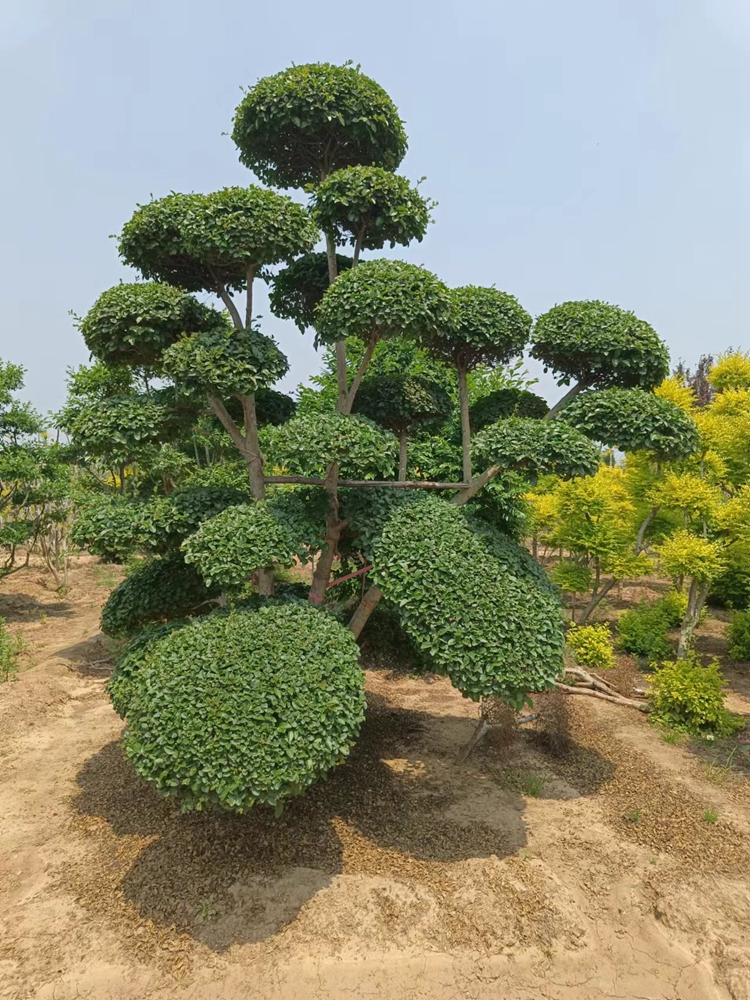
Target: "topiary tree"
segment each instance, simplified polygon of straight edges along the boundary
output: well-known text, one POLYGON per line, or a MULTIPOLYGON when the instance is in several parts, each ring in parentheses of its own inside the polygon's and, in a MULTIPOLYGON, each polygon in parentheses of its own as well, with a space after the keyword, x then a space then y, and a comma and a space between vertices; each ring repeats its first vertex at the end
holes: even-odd
POLYGON ((354 403, 354 409, 397 435, 399 439, 399 480, 405 480, 407 471, 407 445, 408 435, 415 426, 425 427, 443 424, 453 408, 452 400, 438 384, 416 376, 391 375, 371 378, 363 382, 354 403))
MULTIPOLYGON (((139 208, 121 234, 120 253, 147 278, 182 297, 200 291, 219 296, 229 317, 203 328, 163 331, 152 315, 152 363, 187 407, 208 406, 245 462, 252 499, 173 494, 143 503, 153 507, 153 526, 137 511, 139 547, 164 554, 117 589, 106 609, 106 628, 119 634, 201 612, 201 618, 173 632, 152 631, 142 646, 130 647, 126 695, 115 695, 127 719, 126 748, 140 774, 188 807, 243 809, 258 801, 279 807, 340 760, 356 736, 362 712, 362 683, 353 642, 384 591, 411 639, 469 698, 501 697, 518 709, 530 693, 554 685, 562 664, 563 628, 560 603, 542 568, 487 521, 489 508, 505 505, 501 523, 512 524, 520 492, 538 474, 589 475, 599 467, 599 450, 569 423, 522 416, 522 403, 541 416, 539 400, 520 394, 508 419, 494 420, 475 437, 474 458, 486 466, 472 479, 469 382, 489 390, 527 387, 518 364, 500 375, 500 367, 523 352, 532 320, 512 296, 492 288, 449 289, 427 269, 391 259, 359 260, 362 252, 423 238, 432 206, 395 172, 407 148, 402 124, 390 98, 357 68, 318 64, 288 69, 251 87, 237 111, 233 133, 242 161, 266 184, 307 190, 310 210, 273 190, 234 187, 208 195, 172 195, 139 208), (263 397, 274 412, 273 383, 286 372, 287 360, 253 317, 253 282, 279 265, 271 295, 272 308, 330 349, 318 403, 292 416, 288 404, 260 431, 263 397), (426 478, 424 468, 407 482, 403 452, 396 476, 397 431, 442 413, 457 394, 461 403, 463 481, 426 478), (273 594, 273 568, 314 559, 308 608, 273 594), (374 582, 354 609, 345 587, 368 571, 374 582), (313 253, 318 223, 326 238, 326 255, 313 253), (351 262, 335 253, 340 243, 353 245, 351 262), (240 599, 261 608, 251 613, 236 610, 240 599)), ((582 353, 606 355, 608 386, 644 385, 662 366, 663 345, 635 320, 624 331, 611 356, 601 321, 582 353)), ((444 426, 421 449, 431 473, 456 470, 458 455, 444 426)), ((221 469, 221 478, 190 475, 192 484, 237 486, 234 469, 221 469)), ((156 391, 139 382, 136 360, 127 354, 136 390, 156 391)))
POLYGON ((148 655, 132 679, 132 695, 126 699, 127 719, 125 750, 137 772, 161 794, 177 798, 184 810, 219 808, 242 813, 258 802, 272 806, 279 815, 288 799, 299 794, 344 759, 355 741, 364 715, 365 701, 358 649, 349 631, 329 616, 310 607, 290 604, 198 620, 165 636, 149 647, 148 655))
POLYGON ((550 411, 550 416, 554 416, 581 390, 590 386, 652 389, 669 374, 669 359, 667 349, 651 326, 628 311, 602 301, 576 301, 557 305, 535 320, 530 355, 543 362, 546 371, 551 369, 558 377, 558 385, 569 385, 572 380, 576 383, 550 411))
POLYGON ((543 398, 528 390, 507 387, 495 390, 487 395, 479 397, 469 408, 469 420, 472 434, 499 420, 514 416, 540 419, 546 416, 549 406, 543 398))

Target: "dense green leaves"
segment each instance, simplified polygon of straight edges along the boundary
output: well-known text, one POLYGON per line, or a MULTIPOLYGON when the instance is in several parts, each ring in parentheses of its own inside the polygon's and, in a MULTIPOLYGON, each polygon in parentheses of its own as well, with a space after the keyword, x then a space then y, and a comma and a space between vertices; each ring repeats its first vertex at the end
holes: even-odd
POLYGON ((101 630, 109 636, 120 637, 131 634, 146 624, 184 616, 197 609, 218 594, 218 588, 209 588, 192 566, 187 566, 179 551, 157 559, 136 570, 113 590, 102 611, 101 630))
POLYGON ((96 493, 80 499, 71 531, 71 538, 76 545, 87 548, 92 554, 101 556, 107 561, 122 562, 139 549, 154 551, 164 551, 170 539, 179 538, 178 531, 182 516, 166 498, 155 498, 151 500, 135 499, 112 493, 96 493))
POLYGON ((589 439, 572 427, 562 422, 518 417, 512 417, 487 427, 475 436, 472 443, 474 455, 479 461, 488 465, 497 465, 502 469, 521 469, 534 476, 552 472, 563 477, 594 475, 600 463, 600 452, 589 439))
POLYGON ((217 584, 227 591, 241 592, 246 587, 253 571, 276 564, 290 566, 300 547, 286 524, 275 516, 273 509, 264 500, 227 508, 206 522, 182 544, 185 561, 195 566, 207 584, 217 584))
POLYGON ((257 803, 272 805, 279 813, 287 799, 299 794, 345 758, 357 737, 364 714, 365 702, 358 648, 349 631, 323 612, 307 606, 289 604, 227 615, 210 615, 158 640, 135 678, 124 747, 137 772, 163 795, 178 797, 184 809, 219 808, 242 812, 257 803))
POLYGON ((166 622, 158 622, 145 626, 127 642, 119 654, 114 668, 107 684, 107 689, 114 708, 121 718, 125 718, 129 710, 133 695, 133 682, 146 661, 151 648, 157 641, 176 629, 181 628, 190 623, 190 617, 166 622))
POLYGON ((167 350, 163 358, 164 369, 179 385, 193 391, 200 390, 220 396, 251 395, 260 387, 265 387, 282 377, 288 369, 288 362, 273 339, 251 329, 236 331, 217 331, 184 338, 167 350))
POLYGON ((265 183, 285 188, 315 185, 333 171, 359 164, 380 166, 390 170, 396 169, 406 153, 406 136, 398 112, 385 91, 356 67, 317 63, 292 67, 274 75, 263 78, 247 92, 236 112, 232 136, 240 152, 240 160, 265 183))
POLYGON ((543 418, 549 410, 549 405, 543 398, 528 390, 513 388, 501 388, 477 399, 469 408, 471 430, 475 433, 488 425, 512 416, 536 418, 543 418))
POLYGON ((192 291, 203 290, 219 292, 221 286, 235 291, 246 287, 248 270, 289 260, 313 247, 318 237, 317 231, 305 209, 289 197, 252 185, 248 187, 232 187, 208 194, 173 194, 139 207, 124 228, 119 241, 120 253, 126 263, 139 269, 145 278, 160 280, 192 291))
POLYGON ((423 198, 405 179, 381 167, 359 165, 339 170, 327 177, 314 191, 312 202, 313 217, 322 230, 333 235, 337 244, 348 242, 362 249, 381 249, 387 242, 392 248, 397 244, 406 245, 413 240, 422 241, 429 223, 432 203, 423 198))
POLYGON ((267 432, 266 456, 274 465, 285 469, 287 473, 308 476, 324 476, 330 463, 339 462, 342 478, 373 478, 392 475, 397 458, 398 444, 394 436, 364 417, 337 413, 322 413, 305 417, 297 417, 267 432))
POLYGON ((397 605, 405 631, 467 698, 497 696, 520 708, 527 693, 552 687, 562 665, 564 639, 562 611, 558 601, 522 570, 514 574, 510 558, 501 563, 470 528, 461 509, 437 498, 427 497, 395 509, 376 546, 374 578, 388 600, 397 605))
POLYGON ((397 335, 416 338, 437 334, 449 320, 450 295, 445 285, 426 269, 399 261, 380 259, 366 262, 343 273, 326 292, 316 311, 315 326, 320 341, 330 343, 353 335, 366 342, 374 338, 384 338, 397 335))
POLYGON ((145 283, 141 284, 120 284, 103 293, 78 325, 88 348, 94 356, 111 365, 130 365, 151 367, 157 364, 164 349, 187 334, 226 328, 226 318, 220 313, 200 303, 189 294, 165 284, 145 283))
POLYGON ((530 334, 532 319, 512 295, 489 287, 465 286, 451 290, 451 319, 433 333, 428 331, 427 341, 435 356, 451 362, 464 369, 470 369, 481 364, 496 364, 506 362, 523 351, 530 334))
POLYGON ((648 390, 659 384, 669 373, 669 356, 666 347, 651 326, 628 311, 602 301, 574 301, 557 305, 537 319, 534 327, 531 354, 559 376, 559 384, 567 384, 574 379, 586 385, 636 387, 648 390))
POLYGON ((422 426, 441 425, 453 409, 453 401, 440 385, 420 376, 390 375, 364 379, 354 400, 353 410, 394 432, 407 431, 415 424, 422 426))
POLYGON ((177 429, 175 415, 159 392, 108 397, 83 407, 72 419, 67 429, 75 449, 87 461, 101 461, 112 467, 123 466, 139 458, 145 450, 152 450, 165 440, 173 437, 177 429))
POLYGON ((698 449, 698 430, 691 416, 671 402, 639 389, 612 388, 586 392, 574 400, 562 411, 560 418, 591 439, 627 452, 646 450, 671 459, 687 457, 698 449))
MULTIPOLYGON (((305 254, 277 273, 272 280, 272 286, 269 296, 271 311, 279 318, 292 320, 303 333, 315 324, 315 310, 330 284, 329 262, 326 252, 305 254)), ((352 266, 352 258, 337 254, 336 258, 338 274, 352 266)))

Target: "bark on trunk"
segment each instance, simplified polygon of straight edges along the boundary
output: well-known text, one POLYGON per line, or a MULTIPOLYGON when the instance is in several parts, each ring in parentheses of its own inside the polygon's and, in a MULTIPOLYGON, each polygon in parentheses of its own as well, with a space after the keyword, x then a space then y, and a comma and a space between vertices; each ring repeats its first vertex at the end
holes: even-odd
POLYGON ((382 597, 382 593, 376 585, 372 585, 365 594, 349 622, 348 627, 353 634, 355 639, 359 637, 367 621, 382 597))
POLYGON ((329 468, 326 480, 325 488, 328 494, 329 507, 326 522, 326 531, 324 545, 320 554, 314 570, 311 588, 308 597, 312 604, 319 605, 323 603, 330 578, 333 564, 336 556, 338 543, 341 534, 342 526, 339 516, 338 489, 338 463, 333 463, 329 468))
POLYGON ((471 431, 470 427, 467 373, 464 366, 458 366, 459 399, 462 439, 462 464, 464 481, 468 484, 471 480, 471 456, 470 452, 471 442, 471 431))
POLYGON ((584 382, 580 382, 575 385, 549 410, 544 419, 553 419, 576 396, 588 386, 584 382))
POLYGON ((694 578, 691 582, 688 597, 688 604, 681 628, 677 654, 678 658, 684 658, 687 654, 692 643, 693 632, 699 620, 710 586, 709 582, 700 582, 694 578))

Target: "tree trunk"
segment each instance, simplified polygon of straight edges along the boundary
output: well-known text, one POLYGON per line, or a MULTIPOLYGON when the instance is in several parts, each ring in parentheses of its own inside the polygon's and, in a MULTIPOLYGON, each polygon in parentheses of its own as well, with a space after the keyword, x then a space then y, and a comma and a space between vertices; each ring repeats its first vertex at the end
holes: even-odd
POLYGON ((355 639, 359 637, 367 621, 379 602, 383 595, 377 585, 372 585, 365 594, 348 624, 348 628, 353 634, 355 639))
POLYGON ((324 545, 317 561, 313 575, 312 583, 308 598, 312 604, 319 605, 323 603, 330 578, 333 564, 336 556, 338 543, 342 529, 342 523, 339 517, 338 488, 338 474, 339 468, 337 463, 332 463, 329 467, 327 475, 325 488, 328 494, 329 507, 326 522, 326 531, 324 545))
POLYGON ((462 440, 462 461, 464 481, 468 484, 471 480, 471 456, 470 452, 471 442, 471 431, 470 427, 467 373, 465 366, 459 364, 458 369, 459 397, 462 440))
POLYGON ((552 419, 557 416, 560 411, 580 393, 583 389, 587 388, 587 383, 583 382, 579 382, 570 388, 565 394, 547 413, 544 419, 552 419))
POLYGON ((398 477, 399 481, 405 481, 407 469, 407 429, 401 429, 399 436, 399 468, 398 477))
POLYGON ((690 587, 688 597, 688 606, 681 627, 677 653, 678 659, 685 657, 690 649, 694 630, 698 622, 711 585, 707 582, 700 582, 693 577, 690 587))

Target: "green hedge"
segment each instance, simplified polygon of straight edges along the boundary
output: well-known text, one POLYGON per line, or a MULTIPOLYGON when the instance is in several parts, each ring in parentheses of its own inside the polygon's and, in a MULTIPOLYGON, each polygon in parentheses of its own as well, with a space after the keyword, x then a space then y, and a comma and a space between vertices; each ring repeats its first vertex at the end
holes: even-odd
POLYGON ((207 616, 157 641, 136 678, 135 695, 129 707, 125 749, 137 772, 163 795, 179 798, 183 810, 217 808, 243 812, 256 803, 269 804, 279 813, 287 799, 298 794, 344 760, 357 736, 364 716, 365 700, 357 645, 348 630, 321 610, 294 604, 267 606, 257 611, 207 616))

